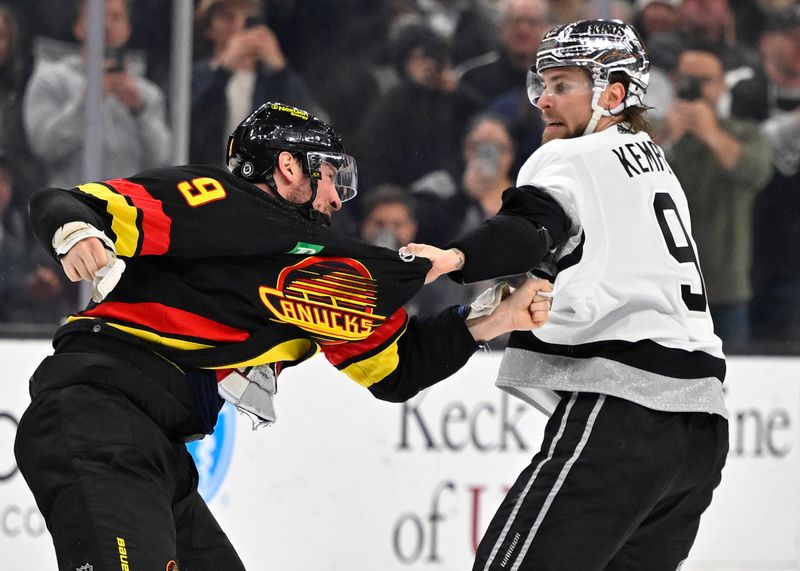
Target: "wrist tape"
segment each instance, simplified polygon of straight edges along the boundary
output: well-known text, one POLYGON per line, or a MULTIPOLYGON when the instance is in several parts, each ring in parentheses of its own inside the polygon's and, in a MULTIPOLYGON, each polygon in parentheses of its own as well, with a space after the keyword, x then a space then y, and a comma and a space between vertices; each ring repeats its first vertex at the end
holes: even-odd
POLYGON ((98 238, 108 250, 115 253, 115 249, 114 244, 107 235, 93 226, 85 222, 76 221, 67 223, 58 228, 55 232, 52 239, 51 244, 56 255, 59 259, 68 253, 71 248, 81 240, 92 237, 98 238))

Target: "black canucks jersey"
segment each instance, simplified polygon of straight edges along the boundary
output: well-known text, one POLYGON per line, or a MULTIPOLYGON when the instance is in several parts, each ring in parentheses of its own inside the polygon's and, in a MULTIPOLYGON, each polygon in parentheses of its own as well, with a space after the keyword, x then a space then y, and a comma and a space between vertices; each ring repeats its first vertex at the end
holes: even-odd
POLYGON ((47 189, 37 192, 31 200, 31 217, 37 236, 49 249, 54 232, 67 222, 84 221, 101 230, 113 241, 117 254, 128 264, 118 284, 105 299, 71 316, 55 337, 88 330, 101 321, 105 332, 143 344, 178 364, 214 370, 273 363, 277 369, 304 360, 321 350, 336 367, 381 398, 400 401, 458 369, 475 349, 475 343, 453 309, 422 323, 407 316, 403 306, 423 284, 430 263, 424 259, 403 262, 396 253, 343 235, 310 218, 305 210, 283 202, 220 168, 192 165, 147 171, 129 178, 84 184, 68 190, 47 189), (434 352, 432 339, 436 338, 440 349, 434 352))

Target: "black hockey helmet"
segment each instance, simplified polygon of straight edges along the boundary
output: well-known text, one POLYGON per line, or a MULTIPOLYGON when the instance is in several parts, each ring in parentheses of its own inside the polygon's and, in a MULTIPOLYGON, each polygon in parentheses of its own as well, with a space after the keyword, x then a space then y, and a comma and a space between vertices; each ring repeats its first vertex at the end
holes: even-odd
POLYGON ((321 164, 329 164, 336 169, 335 186, 343 203, 357 194, 357 173, 355 160, 345 152, 342 140, 327 123, 311 115, 306 111, 283 103, 269 102, 262 105, 241 123, 229 137, 226 156, 227 167, 234 174, 251 182, 265 182, 277 193, 273 175, 278 155, 282 151, 287 151, 299 157, 305 174, 311 179, 312 196, 307 205, 312 203, 316 195, 316 183, 322 177, 321 164))

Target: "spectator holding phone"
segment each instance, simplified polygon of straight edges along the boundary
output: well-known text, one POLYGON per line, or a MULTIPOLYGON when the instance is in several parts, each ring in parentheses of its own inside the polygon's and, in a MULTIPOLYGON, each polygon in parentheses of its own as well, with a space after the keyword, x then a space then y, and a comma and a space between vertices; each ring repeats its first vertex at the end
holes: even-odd
POLYGON ((760 41, 760 49, 766 74, 763 80, 763 95, 762 104, 769 117, 760 125, 772 148, 773 176, 765 190, 757 197, 754 208, 754 262, 751 274, 754 281, 754 302, 751 308, 754 336, 757 340, 771 343, 800 342, 800 257, 797 253, 800 248, 800 4, 793 4, 770 14, 760 41))
POLYGON ((410 188, 412 192, 430 191, 443 198, 455 192, 462 167, 460 144, 470 118, 482 109, 481 103, 473 94, 462 89, 455 81, 449 55, 450 44, 425 21, 413 20, 400 26, 392 42, 393 62, 400 79, 398 83, 373 102, 364 117, 358 135, 359 176, 369 189, 384 184, 392 184, 410 188))
POLYGON ((480 206, 481 221, 494 215, 500 210, 503 192, 513 185, 511 170, 514 159, 514 143, 509 127, 501 117, 488 112, 475 117, 472 121, 466 136, 463 149, 465 162, 465 167, 462 177, 462 184, 467 198, 475 204, 480 206))
POLYGON ((726 90, 723 64, 718 54, 705 48, 685 49, 679 56, 673 77, 676 100, 667 112, 657 140, 666 150, 670 165, 682 184, 686 194, 694 225, 692 229, 701 262, 716 334, 729 345, 727 349, 742 348, 749 340, 749 302, 752 296, 750 277, 752 242, 751 216, 754 198, 766 185, 771 174, 769 147, 756 122, 721 118, 718 105, 726 90))
MULTIPOLYGON (((154 83, 130 73, 124 58, 124 48, 131 34, 128 0, 105 0, 105 33, 106 57, 102 86, 104 96, 102 110, 104 121, 102 149, 102 178, 111 178, 144 169, 168 164, 171 158, 170 133, 166 123, 163 93, 154 83)), ((81 44, 80 53, 67 56, 55 62, 39 62, 28 85, 23 106, 24 121, 33 151, 47 166, 49 185, 61 187, 69 187, 83 181, 83 153, 86 105, 86 87, 87 75, 84 49, 87 38, 87 0, 76 0, 73 34, 81 44)))
POLYGON ((512 170, 515 154, 515 147, 508 123, 499 115, 488 111, 474 116, 469 122, 461 149, 464 166, 460 176, 461 186, 457 192, 443 201, 431 192, 418 193, 418 198, 423 204, 420 214, 420 234, 418 241, 425 241, 438 245, 443 245, 478 226, 484 220, 493 216, 501 209, 503 192, 513 185, 512 170))
POLYGON ((265 101, 280 101, 309 110, 316 115, 324 115, 313 101, 307 85, 289 66, 276 36, 271 29, 262 23, 260 0, 201 0, 197 7, 196 17, 198 29, 196 33, 206 44, 199 46, 200 51, 209 51, 209 55, 196 61, 193 68, 192 83, 190 151, 190 161, 194 163, 217 164, 223 156, 228 136, 242 120, 265 101))
MULTIPOLYGON (((480 226, 482 222, 496 215, 501 210, 503 193, 509 188, 514 186, 512 171, 515 155, 515 147, 508 123, 500 116, 491 112, 482 112, 472 118, 468 125, 461 149, 464 163, 459 191, 445 200, 437 200, 431 192, 417 193, 419 228, 417 235, 400 245, 415 241, 432 243, 442 246, 480 226)), ((466 303, 496 282, 489 280, 467 285, 458 284, 451 280, 438 280, 424 287, 414 298, 416 313, 421 314, 429 313, 448 303, 466 303)), ((508 337, 504 336, 489 343, 492 348, 503 348, 508 337)), ((508 279, 513 285, 520 280, 508 279)))

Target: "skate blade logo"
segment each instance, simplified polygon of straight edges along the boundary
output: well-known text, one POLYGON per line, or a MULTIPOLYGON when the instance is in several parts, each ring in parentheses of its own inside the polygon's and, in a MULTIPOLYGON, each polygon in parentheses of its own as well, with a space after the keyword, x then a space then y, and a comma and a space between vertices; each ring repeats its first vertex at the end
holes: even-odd
POLYGON ((76 568, 76 571, 93 571, 93 566, 87 562, 85 565, 76 568))

